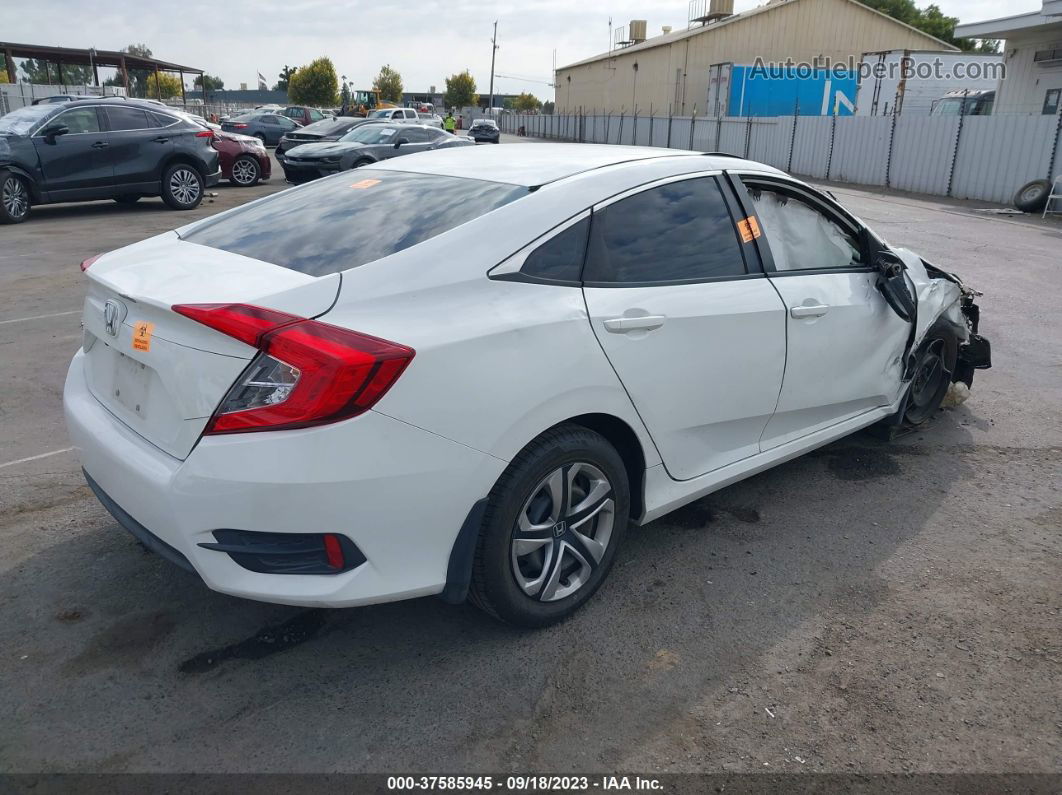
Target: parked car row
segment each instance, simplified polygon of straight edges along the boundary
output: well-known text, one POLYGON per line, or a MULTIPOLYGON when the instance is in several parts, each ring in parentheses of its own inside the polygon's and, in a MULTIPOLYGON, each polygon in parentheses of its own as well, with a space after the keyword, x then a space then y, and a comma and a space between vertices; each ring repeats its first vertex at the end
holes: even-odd
POLYGON ((0 118, 0 223, 19 223, 27 218, 34 204, 109 199, 129 205, 146 196, 160 196, 170 208, 182 210, 198 207, 206 190, 224 178, 239 186, 251 186, 271 176, 271 161, 260 139, 213 129, 206 120, 156 103, 120 98, 90 97, 23 107, 0 118))
POLYGON ((336 140, 304 143, 285 151, 281 164, 288 182, 300 183, 399 156, 434 150, 474 145, 469 139, 455 136, 436 127, 424 124, 395 124, 389 121, 364 121, 336 140))

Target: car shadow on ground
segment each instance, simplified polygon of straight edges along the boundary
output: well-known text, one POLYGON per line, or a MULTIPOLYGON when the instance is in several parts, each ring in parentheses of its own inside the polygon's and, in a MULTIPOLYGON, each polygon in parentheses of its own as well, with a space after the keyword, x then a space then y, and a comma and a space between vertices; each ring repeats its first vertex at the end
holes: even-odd
POLYGON ((969 435, 957 421, 966 411, 943 414, 927 431, 889 444, 859 433, 698 501, 629 534, 609 580, 585 608, 563 624, 540 631, 522 631, 496 623, 470 606, 451 607, 433 598, 348 610, 291 608, 244 601, 211 592, 196 578, 145 551, 108 517, 32 558, 0 578, 0 603, 12 620, 0 633, 22 686, 0 697, 6 715, 20 715, 17 733, 6 728, 0 754, 8 770, 61 769, 279 770, 484 769, 539 764, 554 769, 608 769, 678 714, 685 714, 705 688, 726 683, 734 671, 753 662, 831 600, 842 599, 854 613, 872 610, 888 587, 874 572, 897 548, 923 531, 951 483, 968 475, 969 435), (101 746, 96 729, 106 721, 108 742, 101 746), (308 741, 290 742, 291 734, 310 735, 308 741))

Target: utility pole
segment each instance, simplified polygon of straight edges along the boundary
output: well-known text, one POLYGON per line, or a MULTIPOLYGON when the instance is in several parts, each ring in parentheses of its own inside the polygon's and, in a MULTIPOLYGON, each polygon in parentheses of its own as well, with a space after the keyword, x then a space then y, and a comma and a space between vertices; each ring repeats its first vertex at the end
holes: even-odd
POLYGON ((488 109, 488 114, 493 118, 494 96, 494 81, 495 59, 496 52, 499 47, 496 42, 497 34, 497 27, 498 23, 497 20, 493 23, 494 27, 494 31, 492 39, 492 55, 490 81, 490 93, 488 109))

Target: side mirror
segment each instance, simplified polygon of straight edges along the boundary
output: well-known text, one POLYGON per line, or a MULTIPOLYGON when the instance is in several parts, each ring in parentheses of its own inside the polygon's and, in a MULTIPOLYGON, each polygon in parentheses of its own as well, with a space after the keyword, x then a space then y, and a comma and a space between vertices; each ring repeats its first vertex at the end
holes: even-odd
POLYGON ((395 150, 399 148, 404 144, 408 144, 409 140, 405 138, 399 138, 394 145, 395 150))
POLYGON ((54 144, 56 137, 70 133, 67 126, 58 123, 49 126, 42 130, 41 133, 48 143, 54 144))
POLYGON ((910 322, 915 318, 917 305, 915 296, 911 292, 906 275, 906 266, 899 256, 887 249, 881 249, 874 254, 873 266, 879 274, 877 287, 887 302, 900 318, 906 322, 910 322))

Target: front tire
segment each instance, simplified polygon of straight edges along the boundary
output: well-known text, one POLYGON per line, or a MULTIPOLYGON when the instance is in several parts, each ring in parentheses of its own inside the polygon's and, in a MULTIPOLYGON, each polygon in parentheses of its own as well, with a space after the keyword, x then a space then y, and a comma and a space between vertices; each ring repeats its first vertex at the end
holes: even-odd
POLYGON ((199 170, 192 166, 184 163, 178 163, 169 167, 164 173, 162 181, 162 199, 171 209, 180 210, 190 210, 195 208, 201 203, 204 193, 205 181, 199 170))
POLYGON ((916 427, 926 422, 938 411, 951 383, 958 355, 958 340, 952 332, 944 328, 930 329, 917 352, 913 375, 903 416, 903 425, 909 428, 916 427))
POLYGON ((255 185, 260 181, 261 175, 261 168, 257 159, 249 155, 243 155, 236 159, 233 164, 230 181, 232 184, 241 187, 250 187, 255 185))
POLYGON ((22 223, 28 216, 31 209, 29 187, 23 178, 9 171, 0 170, 0 223, 9 224, 22 223))
POLYGON ((582 606, 592 596, 608 574, 625 533, 629 518, 630 494, 625 465, 615 448, 600 434, 575 424, 563 424, 542 434, 515 457, 489 495, 474 560, 470 597, 473 603, 496 618, 522 627, 544 627, 562 620, 582 606))

